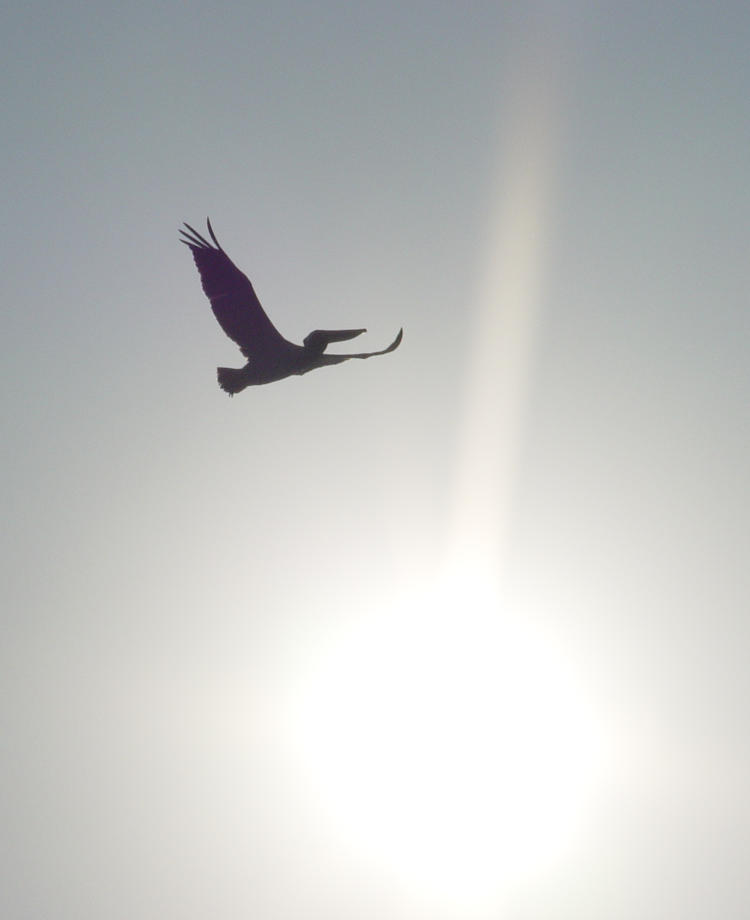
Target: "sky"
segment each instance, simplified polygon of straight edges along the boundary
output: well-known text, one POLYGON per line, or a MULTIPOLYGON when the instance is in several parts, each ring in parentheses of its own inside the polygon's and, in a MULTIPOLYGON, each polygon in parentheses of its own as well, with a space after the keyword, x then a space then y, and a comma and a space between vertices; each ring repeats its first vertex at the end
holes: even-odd
POLYGON ((0 38, 4 263, 0 320, 4 378, 0 399, 3 469, 0 821, 1 915, 28 920, 196 920, 200 918, 416 920, 742 919, 750 906, 746 857, 750 839, 749 520, 749 259, 750 13, 745 3, 407 2, 53 4, 31 0, 5 13, 0 38), (362 349, 384 348, 403 325, 402 347, 377 361, 351 362, 228 397, 216 386, 215 367, 244 361, 215 322, 177 228, 183 220, 202 230, 206 216, 283 334, 298 342, 312 329, 367 327, 362 349))

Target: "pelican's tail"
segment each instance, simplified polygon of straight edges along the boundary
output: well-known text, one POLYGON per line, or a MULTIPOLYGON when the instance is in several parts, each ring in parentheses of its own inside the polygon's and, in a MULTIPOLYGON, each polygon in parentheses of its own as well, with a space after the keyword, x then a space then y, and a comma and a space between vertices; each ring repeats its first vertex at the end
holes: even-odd
POLYGON ((245 389, 250 383, 247 373, 247 367, 239 369, 220 367, 217 370, 217 376, 220 387, 231 396, 245 389))

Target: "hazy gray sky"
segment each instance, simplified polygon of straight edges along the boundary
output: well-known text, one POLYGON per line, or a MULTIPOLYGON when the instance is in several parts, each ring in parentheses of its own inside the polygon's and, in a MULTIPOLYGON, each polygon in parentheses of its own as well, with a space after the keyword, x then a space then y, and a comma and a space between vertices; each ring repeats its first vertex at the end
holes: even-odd
POLYGON ((749 509, 750 71, 750 14, 745 3, 334 3, 31 3, 5 14, 0 40, 4 262, 2 296, 4 484, 0 911, 5 918, 87 920, 506 918, 510 920, 745 918, 750 902, 746 854, 750 845, 749 509), (243 363, 214 320, 177 229, 184 219, 200 229, 206 215, 283 333, 298 341, 313 328, 367 326, 363 348, 383 348, 403 324, 405 339, 397 353, 247 390, 231 401, 216 387, 215 366, 243 363), (488 513, 499 529, 476 553, 494 560, 501 593, 441 588, 462 507, 488 513), (444 883, 464 857, 475 871, 444 883))

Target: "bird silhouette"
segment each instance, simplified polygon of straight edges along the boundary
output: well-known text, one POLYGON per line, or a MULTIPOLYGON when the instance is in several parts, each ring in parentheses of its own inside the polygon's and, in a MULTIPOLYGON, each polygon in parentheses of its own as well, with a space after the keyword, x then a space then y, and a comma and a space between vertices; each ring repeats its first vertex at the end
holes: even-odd
POLYGON ((240 348, 248 363, 242 368, 217 367, 218 382, 221 388, 231 396, 249 386, 269 383, 294 375, 301 375, 320 367, 342 363, 353 358, 363 359, 393 351, 400 345, 403 329, 388 347, 380 351, 350 354, 326 354, 325 350, 330 343, 348 340, 364 333, 367 329, 314 330, 305 337, 301 346, 288 341, 277 330, 263 309, 248 278, 234 265, 217 240, 209 219, 207 219, 208 232, 214 245, 188 224, 180 232, 184 238, 180 240, 190 248, 200 275, 202 286, 217 320, 224 331, 240 348))

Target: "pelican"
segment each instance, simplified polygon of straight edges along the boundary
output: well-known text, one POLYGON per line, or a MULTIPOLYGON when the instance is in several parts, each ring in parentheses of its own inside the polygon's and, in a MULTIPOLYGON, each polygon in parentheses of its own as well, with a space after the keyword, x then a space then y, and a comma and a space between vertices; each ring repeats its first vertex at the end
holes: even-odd
POLYGON ((353 358, 363 359, 392 352, 400 345, 403 332, 402 328, 392 343, 381 351, 350 354, 326 354, 325 350, 330 343, 345 341, 364 333, 367 329, 315 330, 306 335, 301 346, 288 341, 276 329, 261 306, 250 281, 234 264, 221 247, 207 217, 207 226, 213 245, 186 222, 180 241, 190 248, 201 279, 202 286, 217 320, 224 331, 240 348, 248 363, 240 369, 221 367, 217 368, 218 384, 230 397, 249 386, 269 383, 294 375, 301 375, 320 367, 338 364, 353 358))

